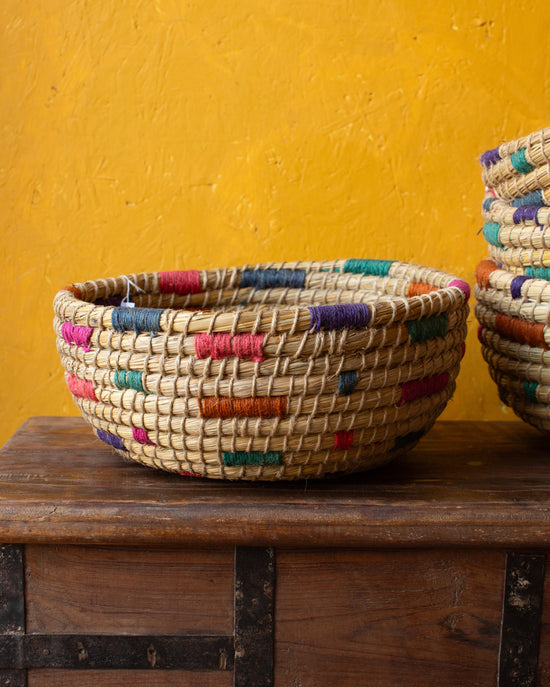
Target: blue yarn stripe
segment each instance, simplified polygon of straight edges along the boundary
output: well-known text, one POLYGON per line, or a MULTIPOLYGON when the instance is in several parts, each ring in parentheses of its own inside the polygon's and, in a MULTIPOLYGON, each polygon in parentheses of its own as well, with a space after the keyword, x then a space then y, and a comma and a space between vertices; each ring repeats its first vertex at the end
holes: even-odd
POLYGON ((249 465, 253 466, 272 465, 282 465, 282 453, 278 451, 273 451, 265 453, 257 451, 248 452, 244 451, 238 451, 236 452, 223 452, 222 457, 224 465, 229 467, 249 465))
POLYGON ((446 314, 434 316, 418 320, 407 321, 406 325, 408 329, 411 343, 421 343, 429 339, 437 337, 443 337, 447 332, 449 322, 446 314))
POLYGON ((526 267, 525 271, 527 276, 533 278, 539 279, 550 280, 550 268, 544 267, 526 267))
POLYGON ((141 372, 136 371, 116 370, 114 376, 114 380, 115 386, 119 389, 132 389, 144 393, 148 393, 143 386, 143 376, 141 372))
POLYGON ((161 330, 160 321, 163 310, 154 308, 137 308, 118 307, 113 309, 112 316, 112 325, 115 330, 120 331, 125 331, 134 330, 137 332, 158 332, 161 330))
POLYGON ((391 267, 395 260, 360 259, 349 259, 345 262, 343 271, 349 273, 378 276, 387 276, 391 267))
POLYGON ((521 149, 516 152, 512 153, 510 156, 511 163, 515 170, 521 174, 526 174, 530 172, 535 169, 535 166, 528 162, 525 149, 521 149))
POLYGON ((352 329, 359 329, 367 325, 370 319, 370 309, 365 303, 351 303, 349 304, 341 304, 309 307, 310 315, 310 327, 313 331, 328 330, 334 330, 347 328, 352 329))
POLYGON ((538 387, 538 383, 533 381, 525 381, 523 385, 524 392, 525 396, 530 402, 535 403, 539 402, 536 394, 538 387))
POLYGON ((492 197, 487 197, 489 198, 485 198, 482 204, 482 209, 487 212, 489 211, 496 200, 496 198, 492 197))
POLYGON ((338 393, 340 395, 350 395, 354 390, 357 385, 358 381, 358 376, 355 370, 345 371, 339 374, 338 393))
POLYGON ((279 269, 270 268, 262 270, 246 270, 242 271, 240 288, 252 287, 258 289, 281 288, 303 288, 305 284, 306 274, 305 270, 298 269, 294 270, 290 269, 279 269))
POLYGON ((483 235, 487 242, 495 246, 503 247, 501 246, 504 245, 500 243, 498 237, 500 229, 500 225, 495 222, 489 222, 484 224, 483 229, 483 235))
POLYGON ((511 205, 515 207, 530 206, 543 206, 547 204, 544 201, 542 190, 538 189, 520 198, 515 199, 511 201, 511 205))
POLYGON ((127 451, 122 439, 119 437, 98 429, 97 428, 96 433, 99 439, 105 443, 117 449, 127 451))

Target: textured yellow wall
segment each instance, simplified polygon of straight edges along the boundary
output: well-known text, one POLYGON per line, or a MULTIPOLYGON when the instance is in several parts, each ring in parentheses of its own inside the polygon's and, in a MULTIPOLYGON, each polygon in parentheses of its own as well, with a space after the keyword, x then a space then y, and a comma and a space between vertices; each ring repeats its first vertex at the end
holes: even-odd
MULTIPOLYGON (((476 262, 486 255, 483 239, 477 236, 482 189, 477 157, 487 148, 550 123, 550 62, 547 47, 550 7, 548 0, 442 0, 269 0, 119 0, 2 0, 0 7, 0 219, 3 232, 2 254, 0 443, 30 414, 77 414, 63 380, 52 333, 51 300, 56 290, 68 282, 143 270, 198 268, 271 260, 346 257, 397 258, 448 270, 471 281, 476 262)), ((472 321, 467 353, 455 396, 444 418, 514 418, 500 404, 481 357, 472 321)))

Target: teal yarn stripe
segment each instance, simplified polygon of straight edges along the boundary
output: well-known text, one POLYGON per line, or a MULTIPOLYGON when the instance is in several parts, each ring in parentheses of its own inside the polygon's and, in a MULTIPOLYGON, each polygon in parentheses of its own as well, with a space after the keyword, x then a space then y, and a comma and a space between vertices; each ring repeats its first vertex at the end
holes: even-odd
POLYGON ((532 278, 539 279, 550 280, 550 268, 544 267, 526 267, 525 272, 527 276, 532 278))
POLYGON ((525 381, 523 385, 524 393, 528 401, 534 403, 538 403, 537 394, 536 394, 538 387, 538 383, 531 381, 525 381))
POLYGON ((510 156, 511 163, 515 170, 521 174, 526 174, 530 172, 536 167, 529 163, 526 157, 526 149, 521 149, 516 152, 512 153, 510 156))
POLYGON ((410 338, 412 344, 421 343, 432 338, 445 336, 448 328, 448 316, 444 314, 417 320, 406 322, 410 338))
POLYGON ((502 247, 504 245, 500 243, 498 238, 500 229, 500 225, 495 222, 484 223, 483 230, 483 235, 487 242, 495 246, 502 247))
POLYGON ((345 262, 343 271, 349 273, 378 276, 387 276, 391 265, 396 261, 392 260, 362 259, 349 259, 345 262))
POLYGON ((142 377, 142 373, 137 371, 117 370, 115 371, 114 380, 115 386, 119 389, 132 389, 144 393, 149 393, 143 388, 142 377))
POLYGON ((278 451, 273 451, 265 453, 257 451, 248 452, 244 451, 239 451, 235 452, 223 452, 222 456, 224 465, 228 467, 239 466, 245 466, 282 465, 282 453, 278 451))

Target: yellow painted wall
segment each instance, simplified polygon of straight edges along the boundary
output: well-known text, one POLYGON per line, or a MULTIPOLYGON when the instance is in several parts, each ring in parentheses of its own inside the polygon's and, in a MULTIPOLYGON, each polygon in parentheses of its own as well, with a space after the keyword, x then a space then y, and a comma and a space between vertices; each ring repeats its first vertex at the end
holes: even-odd
MULTIPOLYGON (((0 444, 30 414, 77 414, 63 380, 52 333, 51 297, 64 283, 143 270, 201 268, 271 260, 346 257, 398 258, 445 269, 472 281, 474 266, 486 254, 478 211, 483 194, 477 157, 487 148, 550 123, 550 63, 547 46, 550 6, 548 0, 268 0, 2 0, 0 7, 0 223, 3 233, 2 251, 0 444)), ((469 344, 456 395, 443 416, 448 419, 494 419, 515 417, 502 407, 482 361, 472 320, 469 344)))

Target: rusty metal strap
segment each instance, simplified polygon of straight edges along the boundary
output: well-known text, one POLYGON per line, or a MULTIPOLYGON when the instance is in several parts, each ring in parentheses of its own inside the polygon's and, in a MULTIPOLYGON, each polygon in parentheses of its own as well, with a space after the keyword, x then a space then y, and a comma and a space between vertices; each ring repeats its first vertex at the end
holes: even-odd
POLYGON ((40 668, 85 669, 150 669, 209 670, 233 670, 233 636, 154 636, 30 634, 0 637, 0 669, 35 669, 40 668))

